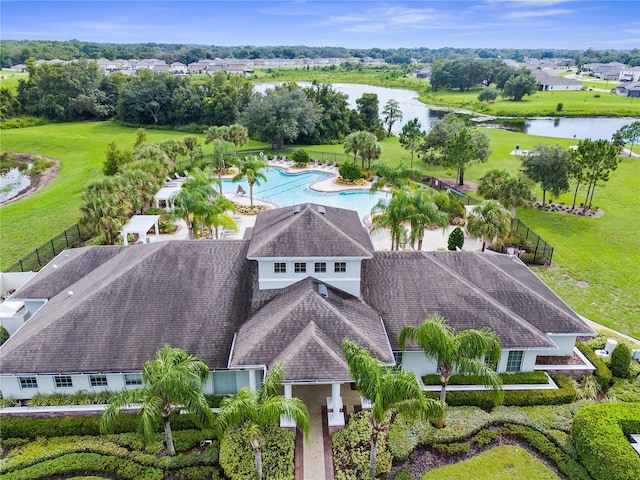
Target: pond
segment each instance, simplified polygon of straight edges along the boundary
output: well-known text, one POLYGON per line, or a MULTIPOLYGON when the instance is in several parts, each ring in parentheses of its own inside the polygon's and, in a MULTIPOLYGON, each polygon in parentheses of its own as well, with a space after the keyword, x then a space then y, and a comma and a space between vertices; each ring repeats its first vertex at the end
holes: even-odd
MULTIPOLYGON (((357 211, 361 219, 370 214, 373 207, 380 199, 387 196, 380 192, 371 193, 367 190, 356 190, 328 193, 316 191, 309 188, 311 184, 331 177, 330 173, 314 172, 306 172, 291 174, 287 173, 276 167, 269 167, 264 171, 267 181, 262 181, 260 185, 255 184, 253 188, 253 198, 266 201, 282 207, 309 202, 337 208, 346 208, 357 211)), ((246 180, 235 182, 229 180, 223 180, 223 193, 236 193, 239 184, 248 194, 249 188, 246 180)))
MULTIPOLYGON (((334 89, 348 96, 349 108, 356 108, 355 101, 365 93, 374 93, 378 95, 380 111, 388 100, 393 99, 397 100, 403 113, 403 119, 394 125, 392 131, 397 134, 405 123, 414 118, 418 118, 422 125, 423 129, 428 131, 432 122, 443 117, 446 112, 440 107, 432 106, 421 103, 418 99, 418 92, 409 90, 358 84, 333 83, 334 89)), ((613 133, 621 127, 638 119, 636 118, 576 117, 574 118, 557 118, 553 119, 539 118, 530 119, 525 122, 524 133, 535 135, 560 138, 593 139, 611 139, 613 133)), ((272 88, 278 83, 262 83, 254 85, 255 91, 263 92, 268 88, 272 88)), ((300 86, 308 87, 312 83, 304 82, 298 82, 300 86)))
POLYGON ((31 185, 31 178, 16 167, 10 169, 4 174, 0 176, 0 204, 15 197, 21 192, 31 185))

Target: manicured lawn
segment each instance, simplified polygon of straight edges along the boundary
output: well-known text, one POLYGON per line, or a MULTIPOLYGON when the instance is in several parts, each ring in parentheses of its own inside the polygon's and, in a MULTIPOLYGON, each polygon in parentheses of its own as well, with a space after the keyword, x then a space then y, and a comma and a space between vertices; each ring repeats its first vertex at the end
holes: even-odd
POLYGON ((5 70, 0 72, 0 87, 7 88, 15 92, 18 84, 18 79, 28 79, 28 73, 21 73, 5 70))
MULTIPOLYGON (((36 248, 77 222, 82 193, 88 183, 102 176, 102 167, 107 146, 112 141, 116 141, 120 148, 131 148, 136 136, 136 129, 118 126, 109 122, 83 122, 54 124, 35 127, 2 131, 2 150, 36 154, 61 160, 59 174, 47 188, 30 197, 0 208, 0 236, 1 268, 5 269, 36 248)), ((171 138, 179 139, 189 134, 175 131, 147 129, 148 142, 156 142, 171 138)), ((259 148, 261 144, 255 142, 246 147, 259 148)), ((204 146, 205 151, 210 151, 212 145, 204 146)), ((200 135, 203 145, 205 136, 200 135)))
POLYGON ((517 479, 538 480, 555 480, 560 478, 553 472, 523 449, 515 446, 498 446, 468 460, 431 471, 422 477, 425 480, 482 480, 486 479, 495 480, 510 480, 517 479))

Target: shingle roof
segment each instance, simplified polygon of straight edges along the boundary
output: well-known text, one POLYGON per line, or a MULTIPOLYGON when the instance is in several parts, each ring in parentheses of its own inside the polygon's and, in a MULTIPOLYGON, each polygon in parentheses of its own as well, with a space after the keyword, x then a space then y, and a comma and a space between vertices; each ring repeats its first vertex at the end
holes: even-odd
POLYGON ((327 297, 322 296, 318 290, 319 280, 309 277, 278 292, 273 298, 242 325, 238 332, 230 361, 231 366, 265 364, 271 367, 280 360, 285 365, 285 379, 316 381, 334 378, 350 379, 342 354, 342 339, 347 338, 365 347, 380 360, 387 363, 393 363, 393 357, 382 322, 377 312, 357 298, 327 285, 327 297))
POLYGON ((397 349, 400 330, 406 325, 419 325, 429 314, 440 313, 455 330, 489 327, 499 335, 503 348, 553 348, 554 344, 548 339, 546 333, 593 334, 592 330, 524 265, 518 259, 503 255, 474 252, 375 252, 373 259, 363 263, 362 299, 379 312, 384 320, 392 348, 397 349))
POLYGON ((370 258, 374 249, 371 239, 355 211, 307 203, 302 205, 264 211, 257 218, 252 234, 252 239, 247 258, 254 259, 268 257, 360 257, 370 258))
POLYGON ((115 254, 88 274, 63 289, 55 288, 55 276, 63 271, 62 266, 41 279, 35 276, 33 284, 18 292, 23 299, 31 291, 45 297, 48 289, 52 295, 49 300, 0 350, 0 369, 1 373, 113 372, 138 370, 145 361, 153 357, 157 349, 167 343, 199 356, 212 367, 224 367, 228 359, 233 333, 247 316, 247 301, 256 271, 255 265, 245 260, 248 243, 237 239, 223 242, 181 241, 126 247, 109 247, 80 249, 77 262, 70 262, 63 278, 72 278, 84 270, 82 258, 89 258, 95 250, 112 250, 115 254), (74 291, 73 296, 67 296, 67 289, 74 291))

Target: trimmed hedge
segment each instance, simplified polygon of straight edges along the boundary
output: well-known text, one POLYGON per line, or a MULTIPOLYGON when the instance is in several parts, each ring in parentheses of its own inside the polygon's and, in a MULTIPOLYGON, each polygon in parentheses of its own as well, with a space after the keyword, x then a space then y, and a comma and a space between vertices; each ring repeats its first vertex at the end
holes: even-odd
MULTIPOLYGON (((38 437, 81 436, 100 436, 99 424, 101 416, 66 416, 62 417, 2 417, 2 438, 19 438, 34 439, 38 437)), ((123 433, 138 432, 138 420, 136 414, 122 414, 115 419, 112 433, 123 433)), ((198 428, 191 415, 176 415, 171 417, 171 425, 173 430, 192 430, 198 428)), ((159 421, 157 425, 157 432, 163 431, 159 421)))
POLYGON ((574 417, 573 434, 575 445, 582 462, 595 480, 636 480, 640 478, 640 458, 628 442, 626 435, 633 433, 640 433, 640 403, 608 403, 587 406, 579 410, 574 417))
MULTIPOLYGON (((542 371, 537 371, 533 372, 499 373, 503 385, 518 384, 548 384, 548 376, 542 371)), ((480 377, 472 375, 455 374, 457 375, 452 375, 448 383, 450 385, 483 385, 484 383, 480 377)), ((440 378, 438 374, 430 374, 422 377, 424 385, 440 385, 440 378)))
MULTIPOLYGON (((578 397, 578 392, 573 381, 565 376, 557 374, 550 375, 559 388, 552 390, 516 390, 504 391, 504 399, 502 404, 506 406, 525 406, 548 405, 557 405, 571 403, 578 397)), ((476 406, 488 411, 495 407, 494 396, 493 391, 483 390, 477 391, 447 391, 446 402, 448 406, 476 406)), ((439 392, 424 392, 428 397, 436 399, 439 398, 439 392)))
POLYGON ((603 360, 596 355, 593 349, 583 342, 576 342, 576 346, 594 366, 596 370, 595 369, 594 375, 601 390, 605 390, 613 383, 613 376, 610 369, 603 360))
POLYGON ((3 480, 34 480, 51 478, 55 476, 74 474, 110 473, 125 480, 163 480, 164 472, 157 468, 139 465, 135 463, 121 458, 91 453, 74 453, 59 457, 55 459, 42 462, 26 468, 2 475, 3 480))
POLYGON ((567 454, 561 450, 550 440, 543 434, 531 428, 522 425, 504 424, 501 429, 501 433, 507 435, 514 435, 523 438, 529 445, 554 462, 560 471, 566 475, 571 480, 592 480, 585 468, 567 454))

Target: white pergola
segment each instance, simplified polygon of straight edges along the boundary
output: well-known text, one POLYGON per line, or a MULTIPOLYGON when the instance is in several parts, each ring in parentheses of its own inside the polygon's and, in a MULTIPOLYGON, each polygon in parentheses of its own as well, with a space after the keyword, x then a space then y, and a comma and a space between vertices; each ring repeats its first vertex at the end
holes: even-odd
POLYGON ((121 233, 123 237, 123 241, 124 245, 128 245, 127 234, 137 234, 139 238, 139 243, 148 243, 147 234, 152 227, 155 227, 156 242, 159 240, 159 233, 158 222, 160 218, 160 215, 134 215, 126 225, 122 228, 121 233))
POLYGON ((154 196, 154 205, 158 208, 163 208, 168 211, 173 210, 174 206, 174 201, 175 197, 179 194, 182 189, 180 185, 163 186, 154 196))

